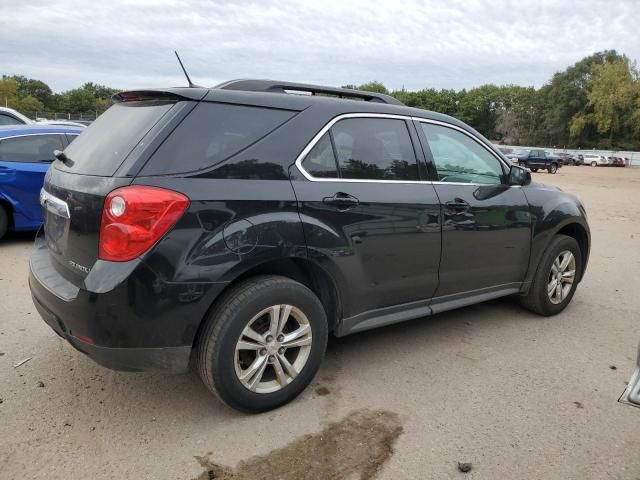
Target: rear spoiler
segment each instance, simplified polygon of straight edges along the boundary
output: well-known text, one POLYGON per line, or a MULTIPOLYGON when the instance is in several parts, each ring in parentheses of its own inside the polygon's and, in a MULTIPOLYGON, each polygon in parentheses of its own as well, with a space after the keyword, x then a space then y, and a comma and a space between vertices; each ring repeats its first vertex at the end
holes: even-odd
POLYGON ((210 90, 206 88, 170 88, 168 89, 156 89, 136 90, 119 92, 113 95, 112 99, 114 103, 120 103, 138 101, 148 101, 153 100, 168 101, 191 100, 199 101, 203 99, 210 90))

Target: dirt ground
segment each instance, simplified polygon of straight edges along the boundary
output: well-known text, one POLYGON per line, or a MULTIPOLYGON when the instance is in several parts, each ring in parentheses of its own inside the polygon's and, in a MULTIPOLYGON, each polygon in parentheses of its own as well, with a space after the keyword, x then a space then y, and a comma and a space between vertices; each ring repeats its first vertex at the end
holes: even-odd
POLYGON ((31 302, 27 284, 27 263, 31 245, 31 235, 14 235, 0 244, 0 479, 266 479, 271 478, 390 479, 640 479, 640 410, 616 402, 633 370, 640 329, 640 168, 565 167, 556 175, 534 173, 534 180, 557 185, 580 196, 588 210, 593 243, 588 271, 567 311, 553 318, 542 318, 521 310, 513 300, 504 299, 332 341, 317 381, 297 401, 276 411, 250 417, 227 408, 207 392, 195 375, 126 374, 103 369, 59 339, 40 319, 31 302), (471 471, 462 473, 457 462, 472 462, 471 471))

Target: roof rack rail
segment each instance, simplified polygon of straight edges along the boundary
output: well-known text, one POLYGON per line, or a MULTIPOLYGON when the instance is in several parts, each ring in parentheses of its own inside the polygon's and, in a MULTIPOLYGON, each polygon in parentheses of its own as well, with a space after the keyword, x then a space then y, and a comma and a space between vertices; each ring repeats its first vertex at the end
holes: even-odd
POLYGON ((341 88, 321 86, 309 84, 290 82, 268 80, 250 79, 238 79, 222 83, 214 87, 219 89, 249 91, 261 92, 284 93, 294 93, 316 95, 327 95, 336 96, 340 98, 356 98, 366 101, 398 105, 405 105, 393 97, 383 94, 371 92, 341 88))

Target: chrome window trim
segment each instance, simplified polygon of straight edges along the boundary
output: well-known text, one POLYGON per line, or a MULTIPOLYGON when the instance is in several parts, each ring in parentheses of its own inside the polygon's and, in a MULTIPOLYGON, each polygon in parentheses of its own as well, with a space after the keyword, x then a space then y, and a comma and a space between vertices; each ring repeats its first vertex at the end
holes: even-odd
POLYGON ((355 179, 333 178, 322 178, 314 177, 303 168, 302 163, 309 152, 314 148, 316 144, 331 127, 339 121, 348 118, 381 118, 411 121, 412 117, 404 115, 371 113, 350 113, 339 115, 330 120, 312 139, 297 157, 294 164, 307 180, 317 182, 333 182, 356 183, 383 183, 406 184, 420 184, 431 183, 430 181, 416 180, 396 180, 374 179, 355 179))
MULTIPOLYGON (((502 164, 506 166, 508 171, 510 167, 483 142, 478 138, 461 128, 452 124, 435 120, 396 114, 364 113, 349 113, 339 115, 330 120, 311 140, 297 157, 294 164, 307 180, 315 182, 369 183, 414 184, 449 185, 472 186, 490 186, 496 184, 462 183, 464 182, 445 182, 426 180, 396 180, 374 179, 355 179, 333 178, 323 178, 315 177, 305 170, 302 164, 307 155, 315 146, 322 137, 331 127, 339 121, 348 118, 382 118, 431 123, 454 129, 462 132, 470 137, 491 153, 502 164)), ((512 187, 521 187, 518 185, 512 185, 512 187)))
POLYGON ((59 135, 72 134, 74 133, 66 132, 43 132, 41 133, 36 133, 22 134, 14 135, 10 136, 0 137, 0 141, 2 141, 8 139, 18 138, 22 137, 33 136, 54 135, 59 135))
POLYGON ((437 125, 456 130, 468 136, 495 157, 503 166, 507 167, 507 172, 510 168, 510 166, 485 142, 471 133, 460 127, 449 123, 435 120, 428 119, 417 117, 412 117, 412 120, 422 123, 428 123, 437 125))

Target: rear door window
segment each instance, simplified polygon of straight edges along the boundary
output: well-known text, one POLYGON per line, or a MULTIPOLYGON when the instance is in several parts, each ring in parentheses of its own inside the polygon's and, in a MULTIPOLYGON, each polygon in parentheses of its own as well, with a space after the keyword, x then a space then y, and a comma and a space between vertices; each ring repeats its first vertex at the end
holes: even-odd
POLYGON ((297 113, 292 111, 239 105, 201 102, 182 122, 164 142, 141 171, 140 175, 166 175, 192 172, 210 168, 226 160, 262 139, 297 113))
POLYGON ((101 176, 112 176, 134 148, 144 136, 176 103, 170 102, 145 101, 141 102, 127 102, 115 104, 100 116, 75 139, 65 150, 65 154, 72 161, 65 164, 58 162, 56 168, 74 173, 101 176))
POLYGON ((7 125, 16 125, 23 124, 25 123, 9 115, 4 114, 0 113, 0 126, 7 125))
POLYGON ((62 150, 64 146, 61 134, 43 134, 41 135, 28 135, 17 137, 4 139, 0 141, 0 161, 29 162, 50 162, 54 160, 54 150, 62 150))
POLYGON ((342 120, 336 123, 331 129, 336 151, 341 178, 350 179, 397 180, 418 180, 417 162, 405 120, 398 119, 376 118, 352 118, 342 120))

